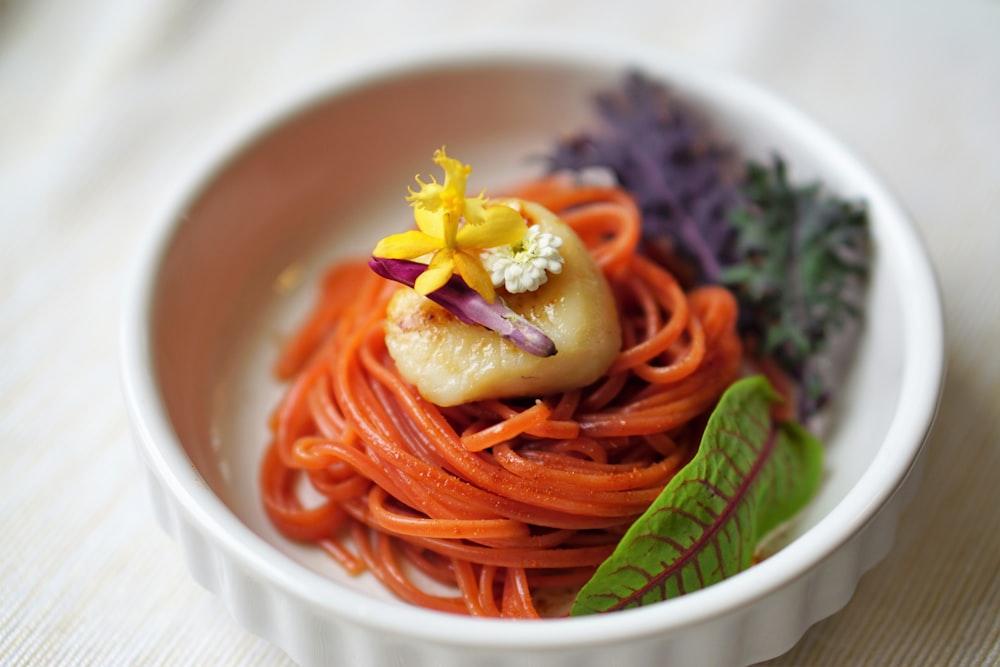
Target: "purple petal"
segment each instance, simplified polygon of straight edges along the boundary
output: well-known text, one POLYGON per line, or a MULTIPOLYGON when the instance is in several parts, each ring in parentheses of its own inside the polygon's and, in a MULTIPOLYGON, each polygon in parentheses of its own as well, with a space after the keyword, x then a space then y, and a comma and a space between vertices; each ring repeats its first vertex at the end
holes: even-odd
MULTIPOLYGON (((529 354, 541 357, 546 357, 557 354, 554 342, 522 316, 510 309, 499 297, 491 304, 469 286, 458 275, 453 275, 445 285, 426 296, 451 312, 464 323, 485 326, 529 354)), ((372 257, 368 265, 381 277, 413 287, 418 276, 427 268, 425 264, 406 260, 372 257)))

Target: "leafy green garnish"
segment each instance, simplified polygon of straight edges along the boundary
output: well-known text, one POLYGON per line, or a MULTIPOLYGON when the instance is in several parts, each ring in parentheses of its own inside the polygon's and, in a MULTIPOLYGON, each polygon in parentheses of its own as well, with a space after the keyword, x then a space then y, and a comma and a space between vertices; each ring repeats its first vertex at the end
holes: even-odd
POLYGON ((549 157, 550 170, 578 172, 600 167, 633 196, 641 210, 644 250, 651 258, 667 265, 686 285, 722 283, 734 290, 741 307, 741 334, 757 342, 757 356, 769 358, 794 381, 799 421, 809 423, 832 398, 860 330, 861 301, 870 255, 865 208, 822 192, 818 185, 795 186, 789 182, 783 162, 776 157, 770 166, 743 161, 736 150, 721 141, 707 117, 661 82, 631 70, 618 88, 595 95, 594 104, 601 124, 559 141, 549 157))
POLYGON ((839 365, 822 356, 830 351, 831 340, 857 324, 863 314, 862 301, 869 268, 870 253, 866 207, 825 194, 817 183, 794 187, 789 181, 784 162, 776 156, 770 166, 749 162, 742 191, 746 200, 729 216, 736 230, 732 261, 723 272, 720 281, 734 291, 741 305, 741 327, 743 335, 758 343, 757 356, 772 358, 801 386, 799 416, 803 419, 818 411, 829 400, 836 379, 827 375, 839 365))
POLYGON ((699 450, 694 459, 673 478, 650 508, 631 526, 612 555, 600 567, 578 595, 570 614, 581 615, 635 607, 672 598, 713 584, 751 566, 756 545, 770 531, 796 514, 814 494, 820 482, 823 455, 820 443, 796 423, 776 423, 771 416, 771 406, 780 399, 764 377, 756 376, 739 380, 727 390, 709 420, 699 450))
POLYGON ((733 230, 728 219, 729 210, 739 201, 738 177, 741 171, 740 161, 734 151, 717 140, 706 118, 693 106, 685 103, 668 87, 638 71, 629 71, 619 88, 595 95, 594 104, 602 125, 591 131, 574 134, 558 142, 549 159, 549 170, 578 172, 595 167, 605 168, 618 184, 633 196, 642 213, 642 234, 648 243, 647 252, 655 252, 666 246, 688 263, 699 281, 716 283, 725 263, 733 230))

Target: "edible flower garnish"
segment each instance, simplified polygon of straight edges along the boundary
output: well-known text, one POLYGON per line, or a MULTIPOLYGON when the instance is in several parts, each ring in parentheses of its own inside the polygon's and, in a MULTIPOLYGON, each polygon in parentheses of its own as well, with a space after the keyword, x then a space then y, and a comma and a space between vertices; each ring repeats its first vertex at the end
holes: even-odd
POLYGON ((514 294, 537 290, 542 285, 547 282, 549 272, 557 274, 561 272, 564 260, 558 251, 563 242, 561 238, 548 232, 541 232, 539 226, 531 226, 522 239, 512 244, 491 249, 484 254, 483 261, 495 287, 504 286, 509 293, 514 294))
POLYGON ((376 245, 373 254, 376 258, 412 260, 433 253, 426 267, 415 280, 414 289, 425 297, 445 285, 454 273, 462 277, 465 283, 491 304, 496 297, 493 283, 480 255, 483 250, 515 243, 524 236, 527 226, 520 214, 511 207, 501 204, 490 205, 483 193, 475 197, 465 197, 466 181, 472 167, 447 156, 443 148, 435 152, 433 159, 445 172, 444 182, 440 184, 432 177, 429 184, 416 179, 421 189, 409 195, 418 229, 396 234, 383 239, 376 245))

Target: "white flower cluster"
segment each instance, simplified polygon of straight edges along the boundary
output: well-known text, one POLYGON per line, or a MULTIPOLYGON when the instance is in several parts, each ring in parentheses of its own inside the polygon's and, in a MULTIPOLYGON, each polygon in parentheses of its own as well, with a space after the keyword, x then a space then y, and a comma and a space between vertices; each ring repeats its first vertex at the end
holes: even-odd
POLYGON ((548 273, 559 274, 565 261, 558 251, 564 241, 559 236, 546 232, 541 232, 538 225, 529 227, 523 238, 514 244, 490 249, 483 257, 484 265, 489 273, 495 287, 504 286, 509 293, 514 294, 536 290, 548 280, 548 273))

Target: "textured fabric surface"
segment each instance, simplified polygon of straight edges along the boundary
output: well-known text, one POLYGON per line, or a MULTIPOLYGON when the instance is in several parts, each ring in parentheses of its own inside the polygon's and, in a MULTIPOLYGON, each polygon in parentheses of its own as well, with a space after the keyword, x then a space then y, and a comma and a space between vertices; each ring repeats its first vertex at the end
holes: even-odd
POLYGON ((889 557, 864 577, 846 609, 811 628, 794 649, 770 665, 983 665, 1000 663, 1000 358, 1000 268, 1000 3, 995 0, 797 2, 793 0, 600 2, 508 0, 502 3, 448 2, 281 3, 179 0, 0 1, 0 570, 0 665, 278 665, 288 662, 280 650, 240 628, 216 598, 193 583, 175 546, 155 525, 132 449, 118 383, 116 325, 123 281, 152 212, 191 154, 227 127, 242 109, 357 54, 485 25, 615 34, 703 58, 759 81, 817 118, 873 165, 915 216, 939 275, 946 307, 948 377, 920 491, 905 514, 889 557))

